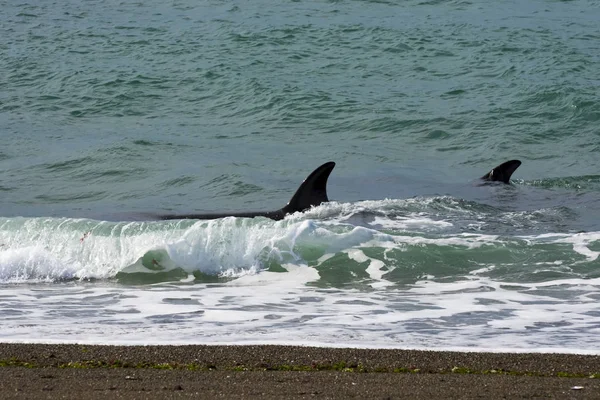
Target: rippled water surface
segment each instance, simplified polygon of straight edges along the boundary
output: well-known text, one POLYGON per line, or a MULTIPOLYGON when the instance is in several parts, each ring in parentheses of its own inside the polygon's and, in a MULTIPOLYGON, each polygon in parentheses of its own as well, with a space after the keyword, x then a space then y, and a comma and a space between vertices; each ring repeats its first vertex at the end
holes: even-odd
POLYGON ((165 2, 73 1, 57 3, 0 1, 0 316, 4 322, 0 340, 114 343, 297 343, 370 347, 455 348, 599 353, 600 300, 600 4, 596 1, 409 1, 165 2), (318 165, 331 160, 337 163, 327 185, 331 202, 282 220, 227 218, 210 221, 157 221, 158 214, 280 209, 304 179, 318 165), (523 161, 509 185, 483 183, 477 178, 510 158, 523 161))

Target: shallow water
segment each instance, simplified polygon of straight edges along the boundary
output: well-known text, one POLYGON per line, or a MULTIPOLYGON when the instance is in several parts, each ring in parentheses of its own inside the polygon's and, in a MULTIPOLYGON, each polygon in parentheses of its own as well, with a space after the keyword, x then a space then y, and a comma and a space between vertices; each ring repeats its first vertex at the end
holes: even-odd
POLYGON ((448 348, 597 352, 600 251, 599 93, 600 15, 596 2, 447 2, 303 1, 283 3, 159 2, 136 3, 71 1, 58 4, 0 2, 0 88, 0 315, 4 321, 0 340, 114 343, 301 343, 371 347, 448 348), (282 220, 228 218, 212 221, 153 221, 158 214, 281 208, 312 169, 329 160, 337 161, 327 189, 332 202, 282 220), (522 159, 511 185, 482 184, 476 179, 503 161, 522 159))

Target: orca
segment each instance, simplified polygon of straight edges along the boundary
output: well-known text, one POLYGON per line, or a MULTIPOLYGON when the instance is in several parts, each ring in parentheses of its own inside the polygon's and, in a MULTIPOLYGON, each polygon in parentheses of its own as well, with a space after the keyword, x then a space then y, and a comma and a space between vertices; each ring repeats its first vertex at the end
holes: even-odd
POLYGON ((502 182, 509 185, 511 176, 515 171, 521 164, 521 160, 511 160, 501 164, 494 168, 489 172, 479 179, 486 181, 494 181, 502 182))
POLYGON ((194 219, 202 220, 223 218, 229 216, 246 218, 265 217, 275 220, 281 220, 287 215, 292 213, 305 211, 312 207, 320 205, 321 203, 329 201, 327 194, 327 181, 330 174, 335 166, 335 162, 327 162, 316 169, 304 180, 288 203, 283 208, 273 211, 241 212, 220 213, 169 215, 158 215, 159 220, 194 219))

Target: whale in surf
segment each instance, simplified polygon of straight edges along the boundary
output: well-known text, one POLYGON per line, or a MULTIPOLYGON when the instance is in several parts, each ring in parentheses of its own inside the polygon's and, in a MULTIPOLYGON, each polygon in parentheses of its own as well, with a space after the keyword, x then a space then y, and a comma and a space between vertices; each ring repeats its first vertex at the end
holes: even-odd
POLYGON ((269 211, 217 213, 185 214, 159 215, 158 218, 162 220, 189 219, 197 219, 202 220, 223 218, 231 216, 236 217, 250 218, 257 217, 266 217, 275 220, 282 220, 286 215, 298 212, 302 212, 319 205, 324 202, 328 202, 327 189, 327 182, 330 174, 335 166, 335 162, 327 162, 314 170, 301 184, 289 202, 283 208, 273 211, 269 211))
POLYGON ((510 184, 510 179, 512 175, 521 164, 521 161, 517 160, 511 160, 501 164, 494 168, 489 172, 479 179, 486 181, 495 182, 502 182, 506 184, 510 184))

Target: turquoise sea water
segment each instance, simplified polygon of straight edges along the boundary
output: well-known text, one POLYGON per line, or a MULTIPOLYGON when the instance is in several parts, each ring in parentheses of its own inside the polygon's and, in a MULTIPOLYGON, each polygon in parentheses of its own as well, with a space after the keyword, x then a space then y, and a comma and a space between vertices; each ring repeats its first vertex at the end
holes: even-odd
POLYGON ((594 336, 600 327, 600 184, 600 4, 596 1, 400 1, 175 2, 68 1, 59 3, 0 1, 0 314, 8 324, 0 340, 169 342, 175 329, 180 342, 291 342, 406 347, 524 348, 599 352, 594 336), (330 203, 280 221, 233 218, 210 221, 155 221, 156 214, 281 208, 312 169, 329 160, 338 163, 329 180, 330 203), (509 158, 522 160, 511 185, 480 185, 477 178, 509 158), (105 327, 119 326, 119 334, 105 327))

